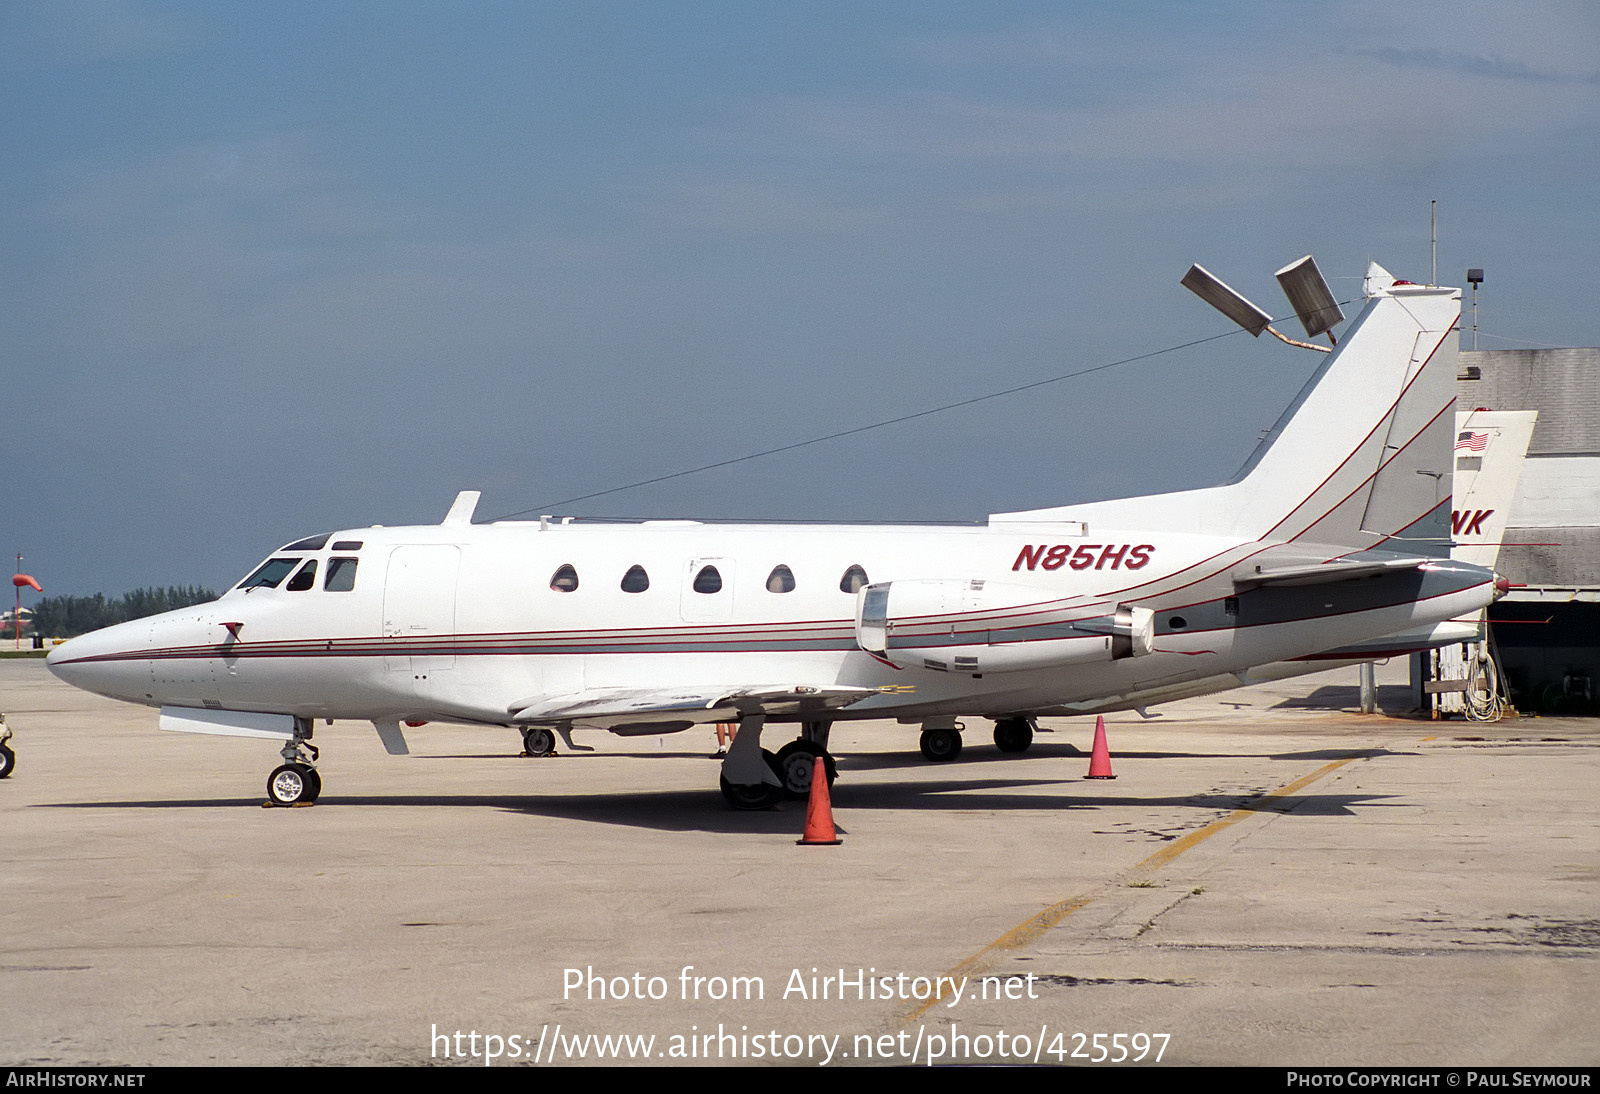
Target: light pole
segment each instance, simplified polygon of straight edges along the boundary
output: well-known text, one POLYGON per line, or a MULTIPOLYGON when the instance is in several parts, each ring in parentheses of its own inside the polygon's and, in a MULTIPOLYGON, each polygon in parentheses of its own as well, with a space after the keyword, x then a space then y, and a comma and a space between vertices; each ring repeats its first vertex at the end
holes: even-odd
POLYGON ((22 587, 28 586, 33 588, 37 591, 42 592, 42 588, 32 576, 22 573, 19 567, 23 557, 19 552, 17 557, 17 571, 13 578, 16 598, 14 621, 15 647, 20 649, 20 634, 21 626, 20 603, 20 592, 22 587))

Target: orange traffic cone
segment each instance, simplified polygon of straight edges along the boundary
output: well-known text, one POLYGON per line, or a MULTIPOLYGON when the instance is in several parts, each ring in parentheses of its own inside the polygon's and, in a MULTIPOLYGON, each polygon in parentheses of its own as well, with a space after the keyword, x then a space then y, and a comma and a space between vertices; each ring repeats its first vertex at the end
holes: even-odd
POLYGON ((813 777, 810 789, 804 833, 797 845, 820 845, 835 846, 843 843, 836 835, 831 810, 831 803, 824 757, 818 755, 815 760, 813 777))
POLYGON ((1112 772, 1103 716, 1097 716, 1092 754, 1087 779, 1112 779, 1117 778, 1112 772))

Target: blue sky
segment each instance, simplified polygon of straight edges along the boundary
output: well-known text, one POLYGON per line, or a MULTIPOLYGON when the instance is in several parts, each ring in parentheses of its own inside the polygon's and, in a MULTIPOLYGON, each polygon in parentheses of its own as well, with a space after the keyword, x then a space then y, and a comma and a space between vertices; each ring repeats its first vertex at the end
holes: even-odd
POLYGON ((1231 475, 1316 363, 1313 355, 1239 336, 892 428, 563 507, 553 502, 1205 338, 1229 326, 1177 284, 1196 260, 1281 315, 1272 270, 1313 251, 1340 297, 1354 296, 1369 258, 1417 281, 1428 277, 1428 201, 1440 201, 1440 280, 1484 266, 1480 346, 1600 345, 1592 268, 1600 251, 1600 10, 1587 3, 1232 4, 216 3, 61 1, 0 4, 0 210, 9 450, 1 544, 53 593, 117 592, 144 584, 229 584, 283 541, 338 527, 439 521, 457 489, 482 488, 481 518, 528 510, 622 517, 974 521, 988 512, 1210 484, 1231 475))

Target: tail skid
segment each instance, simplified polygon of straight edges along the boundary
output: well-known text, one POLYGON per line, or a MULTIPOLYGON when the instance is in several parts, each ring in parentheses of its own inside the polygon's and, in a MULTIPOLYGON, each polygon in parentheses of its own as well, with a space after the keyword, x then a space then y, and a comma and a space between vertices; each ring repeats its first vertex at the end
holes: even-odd
POLYGON ((1075 521, 1105 527, 1187 530, 1251 539, 1335 546, 1350 551, 1377 549, 1441 557, 1449 554, 1457 345, 1453 333, 1460 315, 1460 289, 1397 283, 1375 263, 1368 272, 1365 304, 1336 349, 1323 362, 1233 481, 1220 487, 990 516, 990 525, 1031 525, 1075 521))

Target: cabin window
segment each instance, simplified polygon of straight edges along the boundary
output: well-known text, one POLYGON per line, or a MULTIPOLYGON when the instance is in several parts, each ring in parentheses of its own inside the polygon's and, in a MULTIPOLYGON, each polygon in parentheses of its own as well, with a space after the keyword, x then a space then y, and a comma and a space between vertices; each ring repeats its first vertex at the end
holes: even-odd
POLYGON ((564 564, 555 571, 548 586, 553 590, 561 592, 573 592, 579 587, 579 579, 574 567, 569 564, 564 564))
POLYGON ((854 594, 870 582, 863 568, 858 565, 851 565, 844 573, 838 586, 842 592, 854 594))
POLYGON ((699 570, 694 579, 692 586, 695 592, 705 594, 714 594, 720 592, 723 586, 719 571, 712 565, 706 565, 699 570))
POLYGON ((332 592, 341 591, 353 591, 358 559, 352 557, 330 557, 323 590, 332 592))
POLYGON ((629 568, 622 579, 621 586, 622 591, 629 593, 640 593, 646 591, 649 586, 648 575, 642 566, 636 564, 629 568))
POLYGON ((314 587, 317 570, 317 560, 313 559, 306 563, 290 580, 286 586, 286 591, 306 591, 314 587))
POLYGON ((787 565, 779 564, 770 573, 766 583, 767 591, 774 593, 785 593, 792 592, 795 588, 795 579, 791 570, 787 565))
POLYGON ((303 560, 299 557, 281 557, 271 559, 265 563, 239 586, 240 589, 250 589, 259 587, 274 588, 303 560))

